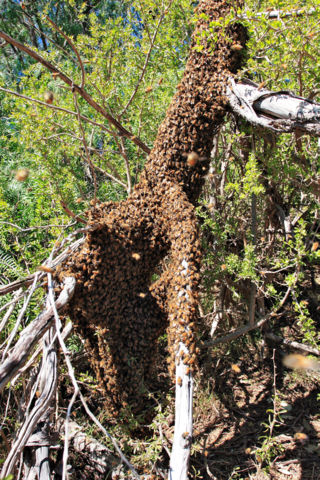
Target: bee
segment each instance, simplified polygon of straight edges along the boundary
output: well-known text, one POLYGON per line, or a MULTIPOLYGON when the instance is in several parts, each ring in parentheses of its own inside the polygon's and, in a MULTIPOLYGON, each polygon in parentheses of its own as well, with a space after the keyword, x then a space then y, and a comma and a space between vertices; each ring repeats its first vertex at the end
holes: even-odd
POLYGON ((20 182, 22 182, 26 180, 28 178, 29 174, 29 170, 26 168, 22 168, 17 171, 15 175, 15 179, 20 182))
POLYGON ((241 371, 240 367, 236 364, 232 364, 231 366, 231 370, 238 374, 242 372, 241 371))
POLYGON ((318 360, 312 359, 309 358, 300 354, 292 354, 285 356, 283 359, 283 363, 287 368, 304 370, 309 369, 315 371, 320 371, 320 363, 318 360))
POLYGON ((194 167, 200 162, 206 159, 205 157, 201 157, 195 152, 193 151, 186 155, 187 157, 187 158, 186 162, 189 167, 194 167))
POLYGON ((308 435, 302 432, 296 432, 294 435, 294 439, 299 442, 302 443, 306 443, 309 439, 308 435))
POLYGON ((53 268, 46 265, 42 265, 38 267, 38 270, 40 270, 44 272, 50 273, 54 273, 55 270, 53 268))
POLYGON ((43 96, 45 103, 50 104, 52 104, 54 100, 54 96, 53 92, 49 91, 46 91, 43 96))
POLYGON ((139 253, 132 253, 132 255, 131 255, 133 259, 135 259, 137 261, 141 259, 141 257, 139 253))
POLYGON ((177 383, 181 388, 183 381, 182 383, 182 379, 183 378, 179 377, 177 379, 177 383))

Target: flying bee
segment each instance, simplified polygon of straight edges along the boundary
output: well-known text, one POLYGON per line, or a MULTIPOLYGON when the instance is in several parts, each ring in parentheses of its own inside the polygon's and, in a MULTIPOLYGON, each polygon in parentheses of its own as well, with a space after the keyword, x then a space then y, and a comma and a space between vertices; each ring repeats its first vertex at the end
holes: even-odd
POLYGON ((199 154, 193 151, 187 154, 184 154, 184 157, 185 155, 187 159, 186 162, 189 167, 194 167, 200 162, 207 160, 207 159, 208 158, 199 156, 199 154))
POLYGON ((320 362, 317 360, 304 356, 300 354, 292 354, 285 356, 283 359, 283 363, 287 368, 304 370, 309 369, 315 371, 320 371, 320 362))
POLYGON ((306 443, 308 440, 309 439, 307 434, 306 434, 302 432, 296 432, 294 435, 294 439, 299 442, 302 443, 306 443))
POLYGON ((25 168, 22 168, 17 171, 15 175, 15 179, 20 182, 22 182, 26 180, 28 178, 29 174, 29 170, 25 168))
POLYGON ((54 273, 55 270, 52 268, 46 265, 42 265, 38 267, 38 271, 39 270, 49 273, 54 273))
POLYGON ((44 94, 43 98, 44 98, 45 103, 50 104, 52 104, 54 100, 54 96, 53 92, 49 91, 46 91, 44 94))

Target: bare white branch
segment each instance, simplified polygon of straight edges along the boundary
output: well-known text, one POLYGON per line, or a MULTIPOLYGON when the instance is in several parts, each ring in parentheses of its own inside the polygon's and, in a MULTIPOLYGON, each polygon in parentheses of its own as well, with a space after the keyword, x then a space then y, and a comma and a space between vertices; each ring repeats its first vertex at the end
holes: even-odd
MULTIPOLYGON (((27 361, 34 347, 39 341, 52 323, 53 319, 53 310, 52 306, 47 306, 49 307, 45 310, 22 331, 19 339, 11 351, 9 352, 7 357, 0 367, 0 391, 2 391, 9 381, 15 376, 18 371, 27 361)), ((73 277, 67 277, 65 281, 65 285, 57 300, 56 305, 59 309, 68 303, 73 294, 76 282, 73 277)))
MULTIPOLYGON (((193 420, 193 375, 191 369, 184 364, 181 357, 181 353, 188 355, 190 354, 188 346, 180 340, 178 349, 176 353, 176 374, 175 397, 175 419, 174 436, 170 461, 168 480, 186 480, 188 475, 188 470, 191 447, 192 440, 193 420)), ((180 273, 188 279, 190 276, 190 269, 187 261, 183 259, 182 264, 183 269, 180 273)), ((182 290, 178 292, 178 296, 190 296, 189 292, 182 290)))
POLYGON ((296 95, 288 91, 273 92, 266 89, 260 89, 258 85, 249 80, 244 80, 240 83, 236 83, 234 79, 230 79, 226 92, 232 110, 238 115, 254 125, 263 127, 279 133, 288 132, 299 130, 313 135, 320 136, 320 104, 296 95))

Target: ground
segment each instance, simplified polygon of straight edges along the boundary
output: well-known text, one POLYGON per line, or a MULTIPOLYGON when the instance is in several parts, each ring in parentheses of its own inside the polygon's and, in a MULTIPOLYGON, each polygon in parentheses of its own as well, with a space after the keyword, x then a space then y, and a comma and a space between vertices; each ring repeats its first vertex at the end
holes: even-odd
MULTIPOLYGON (((320 415, 318 398, 320 378, 316 372, 287 370, 282 363, 284 351, 280 348, 275 349, 273 361, 273 345, 264 344, 260 335, 256 334, 225 346, 205 356, 202 366, 196 377, 193 444, 189 479, 232 480, 315 480, 320 478, 320 415), (238 361, 234 364, 234 358, 238 353, 238 361)), ((157 414, 148 425, 136 423, 131 417, 131 427, 126 419, 123 425, 121 445, 140 473, 155 475, 143 478, 161 479, 168 465, 168 455, 173 437, 174 423, 173 407, 174 403, 173 388, 166 393, 167 401, 162 402, 162 408, 156 408, 157 414)), ((100 474, 82 477, 83 469, 75 478, 108 479, 100 474)), ((113 479, 133 479, 129 473, 112 474, 113 479)), ((154 392, 154 398, 162 396, 160 392, 154 392)))

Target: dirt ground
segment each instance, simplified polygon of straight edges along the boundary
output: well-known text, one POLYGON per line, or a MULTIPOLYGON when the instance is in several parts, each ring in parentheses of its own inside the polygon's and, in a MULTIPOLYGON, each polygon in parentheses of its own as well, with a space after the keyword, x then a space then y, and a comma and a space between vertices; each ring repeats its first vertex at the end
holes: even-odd
POLYGON ((215 371, 214 394, 202 395, 196 400, 194 442, 200 448, 192 457, 191 468, 192 478, 199 478, 217 480, 263 480, 267 479, 282 480, 313 480, 320 479, 320 452, 319 441, 320 437, 319 384, 320 375, 307 371, 291 371, 283 367, 281 356, 275 352, 275 360, 260 361, 253 359, 231 364, 228 373, 226 360, 215 371))

